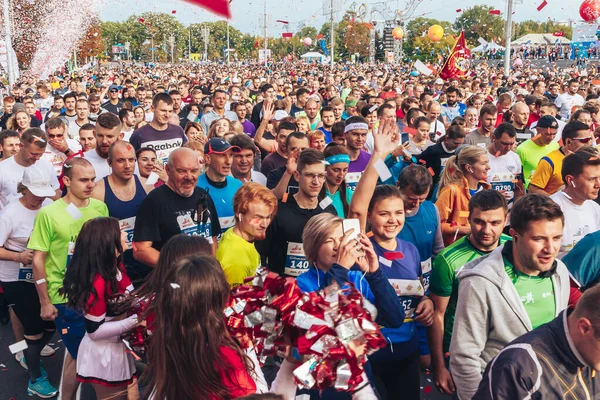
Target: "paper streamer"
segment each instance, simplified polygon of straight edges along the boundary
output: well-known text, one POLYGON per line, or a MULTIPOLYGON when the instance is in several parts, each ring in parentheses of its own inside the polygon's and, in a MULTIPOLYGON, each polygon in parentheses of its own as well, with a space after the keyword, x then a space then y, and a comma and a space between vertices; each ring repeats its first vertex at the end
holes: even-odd
POLYGON ((83 216, 80 210, 72 203, 70 203, 65 209, 68 214, 76 221, 79 220, 83 216))
POLYGON ((393 177, 389 169, 385 164, 383 160, 380 159, 375 162, 374 167, 376 170, 379 176, 381 181, 384 182, 393 177))
POLYGON ((145 184, 148 185, 154 185, 158 181, 159 177, 155 172, 151 172, 148 177, 145 184))

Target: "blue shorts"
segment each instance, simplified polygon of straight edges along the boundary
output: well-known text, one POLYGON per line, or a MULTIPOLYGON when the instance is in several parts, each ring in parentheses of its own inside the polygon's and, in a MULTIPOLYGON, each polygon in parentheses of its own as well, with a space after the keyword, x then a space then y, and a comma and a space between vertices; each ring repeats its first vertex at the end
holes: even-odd
POLYGON ((69 308, 64 304, 54 304, 58 311, 58 315, 54 322, 57 330, 60 335, 67 350, 73 359, 77 359, 78 350, 81 342, 85 334, 85 319, 82 313, 69 308))
POLYGON ((426 327, 425 327, 420 324, 416 324, 418 340, 419 342, 419 352, 421 356, 425 356, 430 354, 430 350, 428 346, 428 342, 426 332, 426 327))

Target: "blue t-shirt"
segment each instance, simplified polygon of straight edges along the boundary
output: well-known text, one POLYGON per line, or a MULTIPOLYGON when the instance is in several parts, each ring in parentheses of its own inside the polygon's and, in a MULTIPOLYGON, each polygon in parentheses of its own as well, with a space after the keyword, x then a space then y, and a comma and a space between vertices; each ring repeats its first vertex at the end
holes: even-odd
POLYGON ((235 222, 233 206, 233 198, 238 189, 243 185, 241 181, 230 176, 227 176, 225 186, 221 188, 211 185, 206 178, 206 174, 202 174, 198 179, 197 186, 207 191, 211 198, 215 206, 221 227, 222 233, 234 225, 235 222))
POLYGON ((575 245, 562 259, 570 273, 578 282, 583 287, 590 286, 600 280, 600 248, 597 244, 600 240, 600 231, 596 231, 588 234, 575 245))
POLYGON ((424 201, 419 207, 418 212, 414 215, 405 217, 405 223, 403 228, 397 237, 416 246, 420 256, 423 283, 426 293, 428 289, 432 266, 432 258, 436 232, 438 228, 438 220, 435 205, 429 201, 424 201))
POLYGON ((331 142, 331 131, 326 130, 324 127, 319 127, 318 130, 324 133, 325 137, 325 141, 327 144, 331 142))
POLYGON ((420 281, 421 273, 420 255, 417 249, 413 244, 403 240, 396 239, 397 245, 395 251, 388 251, 377 244, 373 238, 371 238, 375 252, 379 260, 380 268, 387 277, 389 282, 396 292, 404 308, 405 318, 403 325, 399 328, 382 328, 380 332, 393 343, 400 343, 410 341, 416 333, 414 318, 414 314, 421 297, 424 295, 424 288, 420 281))

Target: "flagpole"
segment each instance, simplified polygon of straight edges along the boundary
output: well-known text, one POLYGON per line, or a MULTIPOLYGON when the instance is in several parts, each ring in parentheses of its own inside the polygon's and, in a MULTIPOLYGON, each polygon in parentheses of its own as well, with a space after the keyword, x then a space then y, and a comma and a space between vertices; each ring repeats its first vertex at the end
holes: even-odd
POLYGON ((510 45, 511 47, 511 40, 512 32, 511 34, 512 26, 512 12, 513 0, 507 0, 507 11, 506 26, 505 33, 506 31, 505 41, 505 46, 504 69, 504 75, 507 76, 509 75, 510 64, 511 50, 510 45))

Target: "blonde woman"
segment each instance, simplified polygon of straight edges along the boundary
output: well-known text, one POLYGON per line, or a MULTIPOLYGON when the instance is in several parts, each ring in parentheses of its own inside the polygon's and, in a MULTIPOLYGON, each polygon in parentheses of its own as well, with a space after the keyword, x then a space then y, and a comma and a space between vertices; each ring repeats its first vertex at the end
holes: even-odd
POLYGON ((231 130, 231 124, 229 120, 225 118, 221 118, 212 122, 209 128, 208 139, 216 137, 222 137, 231 130))
POLYGON ((445 246, 449 245, 458 239, 470 233, 471 229, 468 220, 469 213, 468 204, 471 197, 480 190, 488 189, 492 186, 485 182, 487 178, 487 173, 490 169, 487 149, 476 146, 468 145, 457 150, 456 155, 449 158, 442 173, 439 186, 439 195, 436 204, 439 211, 442 233, 445 246))
POLYGON ((307 116, 300 116, 296 118, 296 124, 298 127, 298 131, 304 133, 304 134, 308 134, 310 130, 310 122, 307 116))

